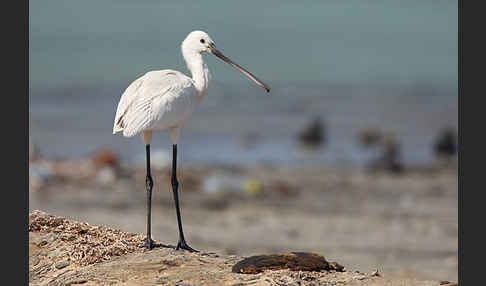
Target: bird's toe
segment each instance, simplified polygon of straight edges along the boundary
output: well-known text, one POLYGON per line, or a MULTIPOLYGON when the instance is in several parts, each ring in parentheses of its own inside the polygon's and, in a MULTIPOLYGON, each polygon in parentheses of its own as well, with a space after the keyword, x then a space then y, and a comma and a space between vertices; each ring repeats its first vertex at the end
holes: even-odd
POLYGON ((194 249, 191 247, 184 241, 183 242, 179 241, 177 245, 176 250, 183 249, 181 250, 186 250, 190 252, 199 252, 199 251, 194 249))

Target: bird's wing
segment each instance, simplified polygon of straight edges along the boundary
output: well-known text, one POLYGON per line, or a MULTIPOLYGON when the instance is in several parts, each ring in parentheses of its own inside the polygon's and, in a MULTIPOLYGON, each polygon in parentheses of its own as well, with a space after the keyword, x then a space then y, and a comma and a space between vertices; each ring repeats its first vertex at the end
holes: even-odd
POLYGON ((133 136, 141 131, 151 127, 151 125, 163 116, 164 110, 153 110, 153 103, 154 99, 161 98, 169 100, 175 97, 182 91, 193 86, 192 79, 179 72, 171 70, 164 70, 149 72, 132 83, 123 94, 118 105, 114 123, 113 133, 123 130, 123 135, 127 137, 133 136))
POLYGON ((143 83, 146 76, 146 75, 140 77, 131 83, 127 88, 122 95, 118 104, 114 122, 113 133, 114 134, 118 132, 123 130, 124 125, 122 121, 123 117, 127 110, 130 105, 136 97, 138 90, 143 83))

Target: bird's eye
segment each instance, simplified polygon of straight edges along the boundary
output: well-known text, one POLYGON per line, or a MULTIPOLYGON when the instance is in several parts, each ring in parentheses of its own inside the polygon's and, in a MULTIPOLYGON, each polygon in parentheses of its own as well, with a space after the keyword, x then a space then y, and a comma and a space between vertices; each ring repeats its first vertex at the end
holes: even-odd
POLYGON ((202 39, 199 41, 204 44, 206 42, 204 41, 206 40, 202 39))

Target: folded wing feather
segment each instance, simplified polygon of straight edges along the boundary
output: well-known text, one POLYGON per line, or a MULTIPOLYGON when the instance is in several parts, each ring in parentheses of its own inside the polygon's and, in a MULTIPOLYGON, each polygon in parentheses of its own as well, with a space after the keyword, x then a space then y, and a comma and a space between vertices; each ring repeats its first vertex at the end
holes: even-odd
POLYGON ((188 92, 195 92, 192 79, 179 72, 171 70, 151 71, 131 83, 123 94, 118 105, 114 123, 113 134, 123 130, 123 136, 130 137, 144 130, 148 130, 163 121, 165 116, 169 120, 175 116, 168 113, 174 113, 172 106, 173 101, 188 92))

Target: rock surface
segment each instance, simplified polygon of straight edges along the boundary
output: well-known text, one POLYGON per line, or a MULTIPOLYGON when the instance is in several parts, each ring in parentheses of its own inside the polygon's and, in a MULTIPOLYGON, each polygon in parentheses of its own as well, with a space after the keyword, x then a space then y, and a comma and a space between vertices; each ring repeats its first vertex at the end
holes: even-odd
POLYGON ((313 271, 334 270, 342 272, 344 271, 344 267, 335 262, 327 262, 323 256, 317 254, 304 252, 293 252, 291 253, 283 254, 261 255, 249 257, 242 260, 233 266, 232 271, 236 273, 254 274, 262 272, 266 270, 276 270, 289 269, 293 271, 313 271))
POLYGON ((144 235, 129 233, 103 226, 91 225, 87 223, 74 221, 39 211, 32 211, 29 215, 29 277, 30 285, 231 285, 439 285, 440 281, 391 280, 381 276, 376 270, 365 273, 343 269, 339 264, 328 262, 321 256, 314 254, 303 254, 269 255, 246 259, 233 255, 221 255, 214 253, 191 253, 174 250, 171 246, 158 248, 148 251, 135 246, 143 243, 144 235), (271 258, 270 261, 291 261, 293 265, 305 265, 305 260, 328 267, 317 271, 302 271, 306 267, 294 267, 295 271, 289 269, 275 270, 263 269, 259 274, 243 274, 231 272, 236 265, 244 265, 250 261, 262 261, 262 257, 271 258))

